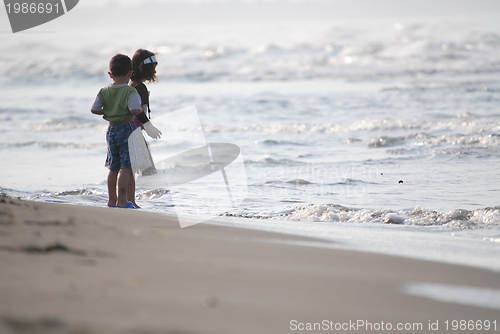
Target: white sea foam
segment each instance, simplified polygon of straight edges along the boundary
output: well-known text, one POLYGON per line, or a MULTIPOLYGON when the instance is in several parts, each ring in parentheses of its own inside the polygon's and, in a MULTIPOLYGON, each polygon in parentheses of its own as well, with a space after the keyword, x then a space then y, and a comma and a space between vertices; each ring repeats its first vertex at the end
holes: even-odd
POLYGON ((444 284, 440 284, 421 282, 412 282, 407 284, 402 288, 402 292, 411 295, 428 298, 444 302, 453 303, 500 310, 500 290, 481 287, 467 286, 444 284))
POLYGON ((409 225, 430 226, 438 226, 462 228, 476 228, 483 227, 487 225, 494 226, 500 225, 500 207, 487 208, 470 211, 469 210, 459 209, 447 212, 440 212, 424 208, 418 206, 410 210, 401 210, 395 211, 388 209, 351 209, 340 205, 326 204, 311 204, 306 206, 291 208, 289 212, 279 217, 288 220, 360 223, 392 223, 409 225))
MULTIPOLYGON (((264 132, 274 134, 278 133, 293 134, 323 134, 362 131, 383 131, 398 130, 431 131, 439 131, 450 130, 457 131, 490 132, 486 135, 489 141, 495 141, 497 134, 491 132, 500 132, 500 122, 496 120, 492 120, 488 118, 483 118, 472 121, 465 121, 459 117, 449 120, 431 120, 397 119, 386 118, 382 119, 362 119, 350 124, 341 124, 337 123, 325 124, 297 123, 287 124, 288 123, 272 124, 256 124, 240 126, 231 126, 209 125, 204 128, 204 132, 249 132, 253 131, 264 132)), ((419 133, 415 135, 423 137, 430 136, 425 133, 419 133)), ((448 141, 454 140, 443 137, 436 139, 440 141, 444 138, 448 141)), ((275 140, 274 143, 280 143, 275 140)), ((404 136, 401 140, 405 140, 404 136)), ((264 142, 266 144, 272 144, 264 142)))
POLYGON ((22 128, 27 130, 34 131, 51 131, 70 130, 75 129, 92 127, 101 130, 105 128, 105 124, 96 120, 89 121, 89 120, 81 117, 71 116, 66 117, 62 117, 52 118, 46 119, 40 122, 30 123, 23 125, 22 128))
MULTIPOLYGON (((446 73, 472 73, 498 71, 497 53, 500 48, 500 35, 494 22, 487 25, 482 22, 434 22, 403 25, 396 25, 384 35, 371 33, 374 27, 369 25, 359 25, 354 30, 349 26, 334 26, 323 23, 309 32, 313 40, 300 38, 306 32, 293 25, 280 25, 284 39, 265 42, 260 36, 268 34, 271 27, 267 25, 257 28, 234 27, 227 40, 206 41, 206 36, 198 34, 199 40, 187 42, 175 41, 176 29, 164 28, 166 37, 157 41, 152 49, 158 52, 159 61, 170 66, 157 67, 160 79, 206 81, 263 81, 341 78, 360 80, 399 76, 446 73)), ((80 44, 75 46, 75 36, 60 36, 60 40, 47 43, 38 36, 32 38, 26 37, 22 40, 9 38, 5 42, 5 47, 10 50, 11 56, 2 58, 0 74, 4 79, 37 78, 58 78, 66 76, 77 76, 83 79, 99 77, 105 72, 109 54, 121 52, 133 53, 132 49, 125 49, 120 38, 113 44, 111 38, 105 48, 92 48, 96 42, 84 35, 79 38, 80 44), (30 57, 31 52, 36 52, 37 58, 30 57)), ((212 34, 220 33, 220 28, 207 26, 203 29, 212 34)), ((133 33, 129 37, 131 45, 138 39, 133 33)))

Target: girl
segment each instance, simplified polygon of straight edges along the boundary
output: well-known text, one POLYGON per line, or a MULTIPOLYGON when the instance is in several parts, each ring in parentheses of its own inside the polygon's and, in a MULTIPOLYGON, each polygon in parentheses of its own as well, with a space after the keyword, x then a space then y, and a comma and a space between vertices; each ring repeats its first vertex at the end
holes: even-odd
MULTIPOLYGON (((132 68, 133 72, 129 85, 135 88, 141 97, 142 105, 142 112, 134 118, 136 126, 144 129, 149 136, 155 139, 160 138, 161 132, 151 124, 149 117, 150 118, 151 111, 149 107, 149 92, 144 82, 156 82, 156 67, 158 63, 154 53, 150 51, 142 49, 138 49, 135 53, 132 59, 132 68)), ((138 171, 142 173, 143 176, 156 174, 156 170, 150 153, 148 148, 143 157, 144 164, 138 167, 138 171)), ((135 201, 135 180, 132 176, 130 180, 127 192, 129 201, 130 201, 137 207, 138 207, 135 201)))
MULTIPOLYGON (((143 110, 150 118, 149 97, 149 93, 145 84, 144 83, 145 81, 152 82, 157 82, 156 73, 157 61, 154 53, 150 51, 142 49, 138 49, 135 53, 132 60, 133 73, 129 85, 136 88, 142 100, 143 110)), ((136 118, 143 124, 148 123, 150 119, 138 117, 136 118)))

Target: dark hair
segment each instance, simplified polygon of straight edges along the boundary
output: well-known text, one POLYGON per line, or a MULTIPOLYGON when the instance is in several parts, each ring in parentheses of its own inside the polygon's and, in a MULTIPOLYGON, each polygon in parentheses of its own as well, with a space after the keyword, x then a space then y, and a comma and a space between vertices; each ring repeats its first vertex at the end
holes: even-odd
POLYGON ((132 63, 133 73, 131 79, 133 80, 155 82, 158 80, 155 74, 155 65, 158 63, 153 63, 143 64, 143 61, 148 58, 156 54, 152 52, 147 50, 142 49, 138 49, 134 54, 132 59, 132 63), (139 68, 142 63, 142 70, 139 68))
POLYGON ((122 54, 118 54, 111 58, 109 66, 110 71, 113 75, 114 76, 124 76, 128 74, 132 69, 132 64, 131 59, 127 56, 122 54))

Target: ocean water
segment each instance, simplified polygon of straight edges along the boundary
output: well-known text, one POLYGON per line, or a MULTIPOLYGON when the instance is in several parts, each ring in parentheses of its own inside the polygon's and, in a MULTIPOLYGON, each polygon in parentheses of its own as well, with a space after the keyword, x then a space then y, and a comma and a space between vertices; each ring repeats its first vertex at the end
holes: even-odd
MULTIPOLYGON (((175 25, 158 23, 149 35, 142 29, 63 29, 57 25, 17 34, 2 33, 0 52, 0 141, 1 161, 0 193, 31 200, 98 206, 107 206, 105 121, 89 112, 98 89, 111 83, 106 74, 109 58, 119 52, 131 55, 139 46, 158 52, 158 83, 148 85, 151 95, 152 122, 173 111, 195 105, 207 143, 232 143, 240 147, 247 179, 248 195, 239 206, 221 211, 211 219, 218 223, 319 237, 333 247, 350 248, 475 265, 500 271, 500 21, 497 14, 471 17, 412 19, 323 20, 319 22, 278 22, 175 25)), ((173 204, 170 189, 160 184, 156 189, 137 188, 138 202, 144 210, 168 213, 206 214, 210 209, 189 197, 173 204)), ((158 141, 149 140, 153 158, 165 157, 173 146, 183 145, 176 133, 186 135, 197 129, 179 126, 158 141)), ((213 189, 208 184, 200 196, 211 197, 213 189)), ((74 9, 74 21, 83 20, 74 9)))

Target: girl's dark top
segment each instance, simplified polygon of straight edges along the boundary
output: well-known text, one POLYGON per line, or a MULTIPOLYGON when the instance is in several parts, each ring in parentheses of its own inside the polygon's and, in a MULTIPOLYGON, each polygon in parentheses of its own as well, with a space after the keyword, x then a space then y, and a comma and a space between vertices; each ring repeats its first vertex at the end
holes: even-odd
MULTIPOLYGON (((141 97, 142 105, 146 104, 148 108, 148 114, 150 115, 151 112, 149 106, 149 93, 144 83, 135 84, 133 83, 130 85, 135 88, 140 96, 141 97)), ((149 122, 149 119, 144 112, 143 110, 140 114, 136 115, 136 118, 143 124, 149 122)))

